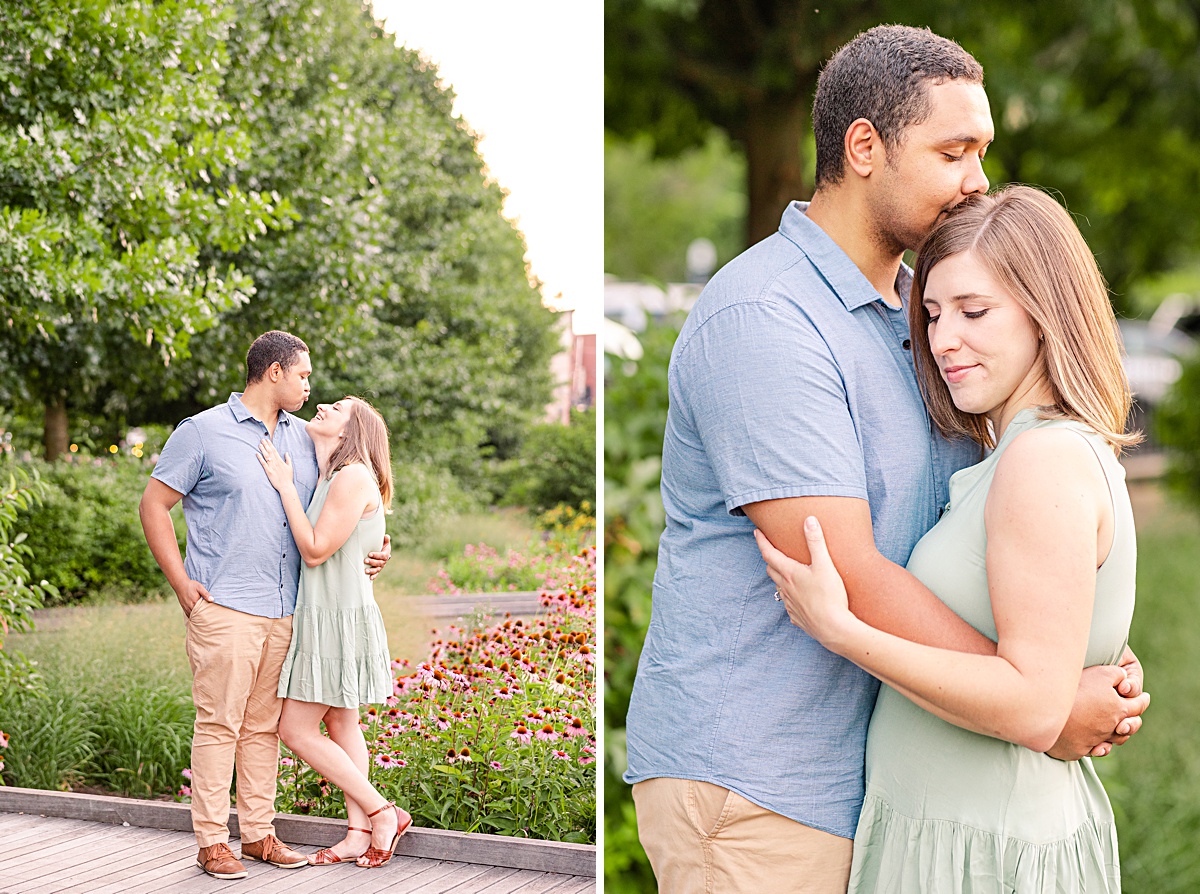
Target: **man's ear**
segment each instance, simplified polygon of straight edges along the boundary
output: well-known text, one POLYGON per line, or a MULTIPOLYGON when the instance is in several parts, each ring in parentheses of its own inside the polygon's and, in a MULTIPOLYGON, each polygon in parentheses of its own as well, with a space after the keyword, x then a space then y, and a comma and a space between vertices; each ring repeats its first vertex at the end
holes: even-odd
POLYGON ((844 140, 845 163, 851 171, 861 177, 867 177, 876 169, 886 163, 886 153, 880 136, 874 126, 867 118, 857 118, 847 129, 844 140))
POLYGON ((272 382, 277 382, 281 379, 283 372, 282 367, 280 362, 276 361, 268 368, 268 374, 272 382))

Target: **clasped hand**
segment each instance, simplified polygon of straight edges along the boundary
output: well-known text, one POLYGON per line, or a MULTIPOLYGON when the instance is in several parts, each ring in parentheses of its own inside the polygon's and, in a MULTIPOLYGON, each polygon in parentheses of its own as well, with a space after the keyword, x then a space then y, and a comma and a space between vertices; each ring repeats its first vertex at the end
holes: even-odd
POLYGON ((829 554, 819 522, 814 516, 808 516, 803 525, 811 559, 811 565, 798 562, 775 548, 764 534, 756 529, 754 533, 759 547, 768 568, 768 574, 775 584, 792 622, 827 647, 840 628, 853 618, 848 606, 848 597, 843 581, 829 554))

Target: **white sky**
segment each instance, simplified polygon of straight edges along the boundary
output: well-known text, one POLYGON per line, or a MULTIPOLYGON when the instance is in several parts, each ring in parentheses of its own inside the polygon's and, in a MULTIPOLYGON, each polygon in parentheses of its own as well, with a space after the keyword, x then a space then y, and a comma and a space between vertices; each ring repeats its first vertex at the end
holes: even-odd
POLYGON ((375 13, 402 45, 417 49, 437 65, 443 81, 456 93, 455 110, 481 138, 480 150, 492 178, 508 191, 504 212, 525 235, 528 261, 535 276, 543 282, 543 301, 550 307, 575 309, 574 326, 576 333, 597 333, 602 315, 603 263, 603 159, 602 6, 598 0, 571 3, 555 0, 373 0, 375 13))

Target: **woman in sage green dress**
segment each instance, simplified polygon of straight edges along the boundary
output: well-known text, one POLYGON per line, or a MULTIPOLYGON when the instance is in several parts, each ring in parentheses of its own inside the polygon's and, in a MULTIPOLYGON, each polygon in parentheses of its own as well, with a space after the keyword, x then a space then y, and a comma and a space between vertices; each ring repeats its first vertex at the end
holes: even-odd
POLYGON ((1089 758, 1066 762, 1046 756, 1065 724, 1085 665, 1116 664, 1126 644, 1134 601, 1135 546, 1133 520, 1118 452, 1138 439, 1125 431, 1130 398, 1108 293, 1092 255, 1067 212, 1045 193, 1019 186, 967 200, 935 228, 918 252, 909 314, 918 376, 933 420, 946 435, 970 437, 991 451, 982 462, 952 477, 949 502, 939 522, 916 546, 906 567, 959 615, 998 644, 995 656, 972 655, 916 644, 872 628, 854 616, 815 517, 804 524, 811 565, 795 562, 756 535, 792 620, 828 648, 854 662, 883 682, 868 734, 865 801, 855 837, 851 892, 1119 894, 1121 888, 1114 814, 1089 758))
POLYGON ((393 488, 387 430, 380 413, 360 398, 348 397, 331 404, 322 404, 305 429, 314 443, 319 469, 319 481, 306 514, 294 485, 290 458, 281 459, 269 440, 262 440, 259 460, 279 494, 303 560, 290 647, 281 672, 278 695, 285 698, 279 725, 279 737, 303 760, 345 792, 348 818, 347 835, 342 841, 311 856, 308 862, 319 865, 347 862, 374 868, 390 861, 400 838, 411 823, 411 816, 388 801, 368 782, 368 751, 359 723, 359 705, 384 702, 393 692, 384 624, 372 593, 372 582, 360 570, 366 554, 382 546, 385 517, 393 488), (322 721, 329 735, 321 735, 322 721))

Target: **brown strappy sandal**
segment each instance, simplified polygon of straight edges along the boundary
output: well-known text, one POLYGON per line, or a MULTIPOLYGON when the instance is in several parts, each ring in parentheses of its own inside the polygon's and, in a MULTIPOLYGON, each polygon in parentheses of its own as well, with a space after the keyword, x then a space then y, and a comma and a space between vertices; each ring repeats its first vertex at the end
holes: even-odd
MULTIPOLYGON (((336 854, 331 847, 321 849, 309 856, 308 861, 310 865, 331 865, 341 863, 348 863, 355 862, 359 857, 349 857, 343 858, 336 854)), ((354 827, 347 827, 347 831, 354 831, 363 832, 370 834, 371 829, 365 829, 354 827)))
POLYGON ((390 848, 386 850, 370 846, 366 852, 356 860, 356 865, 365 868, 377 868, 386 864, 394 855, 400 839, 412 824, 412 817, 408 814, 408 821, 401 823, 401 814, 405 812, 391 802, 388 802, 377 810, 367 815, 369 819, 390 808, 396 811, 397 823, 397 830, 392 840, 390 848))

